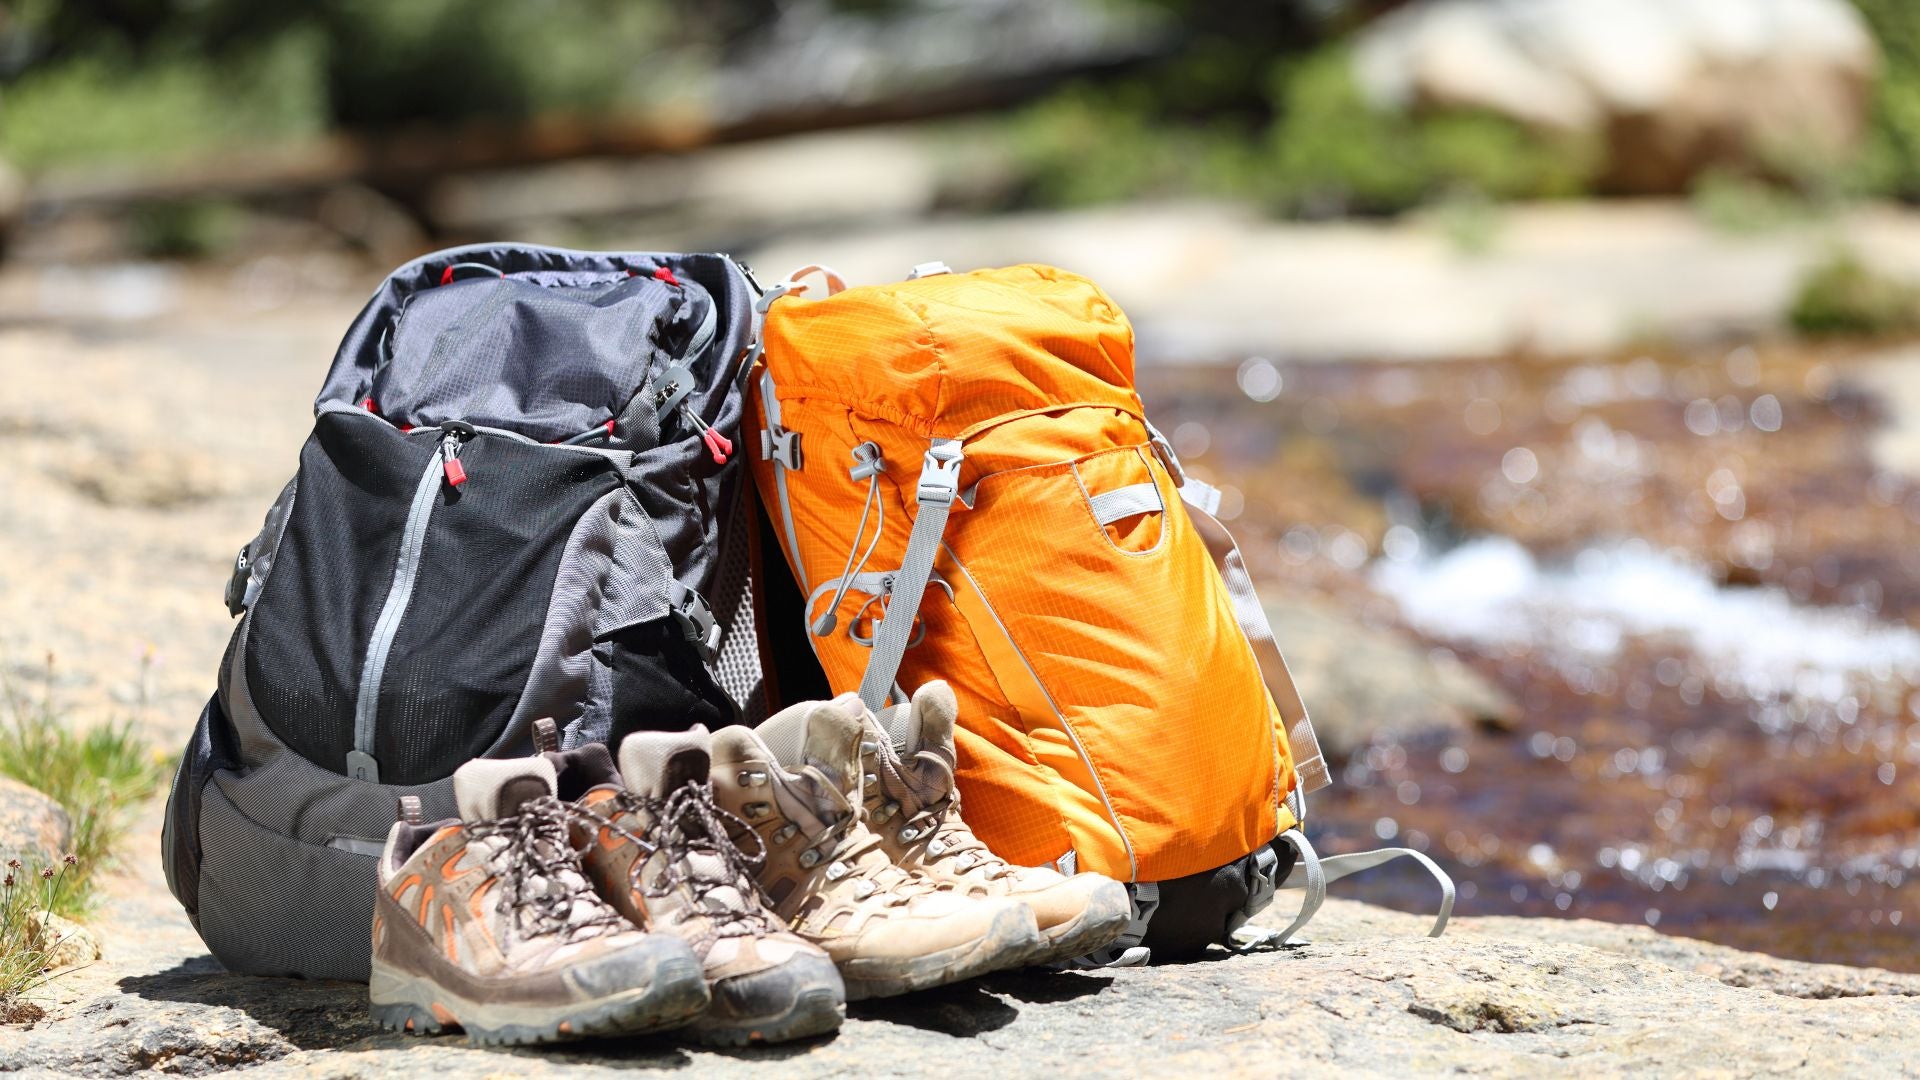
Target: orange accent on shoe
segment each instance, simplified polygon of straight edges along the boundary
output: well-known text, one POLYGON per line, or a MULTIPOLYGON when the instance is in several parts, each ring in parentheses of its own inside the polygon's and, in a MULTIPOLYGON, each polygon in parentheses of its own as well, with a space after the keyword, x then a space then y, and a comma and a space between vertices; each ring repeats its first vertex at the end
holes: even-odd
POLYGON ((471 864, 457 871, 452 868, 467 854, 464 848, 455 853, 443 863, 440 869, 440 876, 444 882, 450 882, 473 871, 477 868, 471 864))
POLYGON ((429 906, 433 897, 434 889, 433 885, 426 885, 420 898, 417 919, 423 928, 429 926, 429 906))

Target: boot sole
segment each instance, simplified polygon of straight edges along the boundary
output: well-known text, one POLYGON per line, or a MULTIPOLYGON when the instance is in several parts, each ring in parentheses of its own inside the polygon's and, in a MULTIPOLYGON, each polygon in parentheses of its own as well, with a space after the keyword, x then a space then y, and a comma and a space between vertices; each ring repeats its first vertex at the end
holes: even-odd
POLYGON ((958 982, 1021 964, 1043 941, 1030 908, 1017 903, 994 917, 986 932, 976 939, 925 956, 908 959, 853 959, 840 966, 848 1001, 891 996, 958 982))
POLYGON ((447 992, 427 977, 404 971, 375 958, 369 984, 370 1008, 374 1020, 385 1030, 423 1035, 464 1030, 473 1043, 490 1046, 539 1044, 592 1036, 642 1034, 680 1026, 704 1010, 709 1000, 700 963, 691 957, 671 957, 660 961, 649 984, 600 998, 544 1007, 520 1002, 476 1002, 447 992))
POLYGON ((845 1006, 841 995, 827 986, 800 992, 791 1007, 781 1013, 762 1018, 730 1021, 724 1025, 709 1023, 704 1019, 696 1021, 686 1029, 685 1034, 691 1041, 707 1046, 740 1047, 756 1043, 778 1043, 827 1034, 837 1030, 845 1020, 845 1006))
POLYGON ((1112 888, 1102 888, 1093 893, 1081 914, 1065 923, 1041 931, 1044 941, 1036 953, 1025 961, 1028 966, 1040 966, 1068 961, 1109 946, 1124 933, 1133 916, 1131 899, 1125 887, 1116 882, 1112 888))

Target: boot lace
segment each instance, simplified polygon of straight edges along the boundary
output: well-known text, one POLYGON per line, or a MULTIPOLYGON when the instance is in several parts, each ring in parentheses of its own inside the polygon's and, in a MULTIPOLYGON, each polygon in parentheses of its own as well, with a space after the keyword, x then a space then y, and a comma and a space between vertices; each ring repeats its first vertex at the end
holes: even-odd
POLYGON ((492 849, 483 860, 489 872, 505 883, 496 911, 513 919, 516 927, 529 936, 558 936, 569 942, 628 927, 626 920, 593 891, 582 870, 579 856, 569 842, 569 829, 577 811, 550 795, 526 802, 514 816, 468 824, 469 839, 492 849))
POLYGON ((962 874, 979 869, 989 881, 1014 873, 1016 868, 999 857, 966 825, 959 812, 959 796, 950 781, 946 794, 922 805, 891 749, 876 746, 874 752, 876 789, 884 798, 874 813, 890 818, 908 811, 909 806, 919 805, 899 824, 897 834, 902 842, 919 846, 924 862, 951 860, 962 874))
POLYGON ((777 929, 760 900, 758 874, 766 859, 765 845, 744 820, 715 804, 711 783, 686 783, 663 799, 622 790, 613 803, 624 814, 641 814, 652 822, 657 844, 637 836, 624 826, 588 810, 581 811, 612 831, 648 851, 664 850, 667 855, 664 868, 650 884, 640 877, 646 860, 635 860, 632 870, 633 881, 645 896, 660 899, 684 887, 693 898, 696 909, 708 919, 709 927, 701 940, 702 946, 723 937, 763 935, 777 929), (744 851, 734 838, 750 839, 750 851, 744 851))

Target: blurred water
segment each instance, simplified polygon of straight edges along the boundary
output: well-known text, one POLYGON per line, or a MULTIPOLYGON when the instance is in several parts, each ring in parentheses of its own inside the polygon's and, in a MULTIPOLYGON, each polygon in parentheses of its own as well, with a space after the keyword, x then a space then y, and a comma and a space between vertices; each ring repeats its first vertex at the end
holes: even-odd
POLYGON ((1380 561, 1372 576, 1375 586, 1398 602, 1409 624, 1431 636, 1489 647, 1526 646, 1567 654, 1595 664, 1614 658, 1627 637, 1662 638, 1704 660, 1718 678, 1734 681, 1744 696, 1759 700, 1796 696, 1838 701, 1846 694, 1851 677, 1916 679, 1920 674, 1920 633, 1857 609, 1803 606, 1778 587, 1722 586, 1698 562, 1635 542, 1586 548, 1565 564, 1544 566, 1515 539, 1485 536, 1442 553, 1380 561))

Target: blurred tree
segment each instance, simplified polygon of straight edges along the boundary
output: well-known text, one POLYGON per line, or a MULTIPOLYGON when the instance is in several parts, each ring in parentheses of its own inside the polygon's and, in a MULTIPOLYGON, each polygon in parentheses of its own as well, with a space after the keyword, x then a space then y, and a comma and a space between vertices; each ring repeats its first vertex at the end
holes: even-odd
POLYGON ((1883 68, 1876 96, 1872 136, 1862 164, 1860 185, 1869 191, 1889 193, 1910 200, 1920 199, 1920 5, 1911 0, 1853 0, 1867 20, 1882 50, 1883 68))

